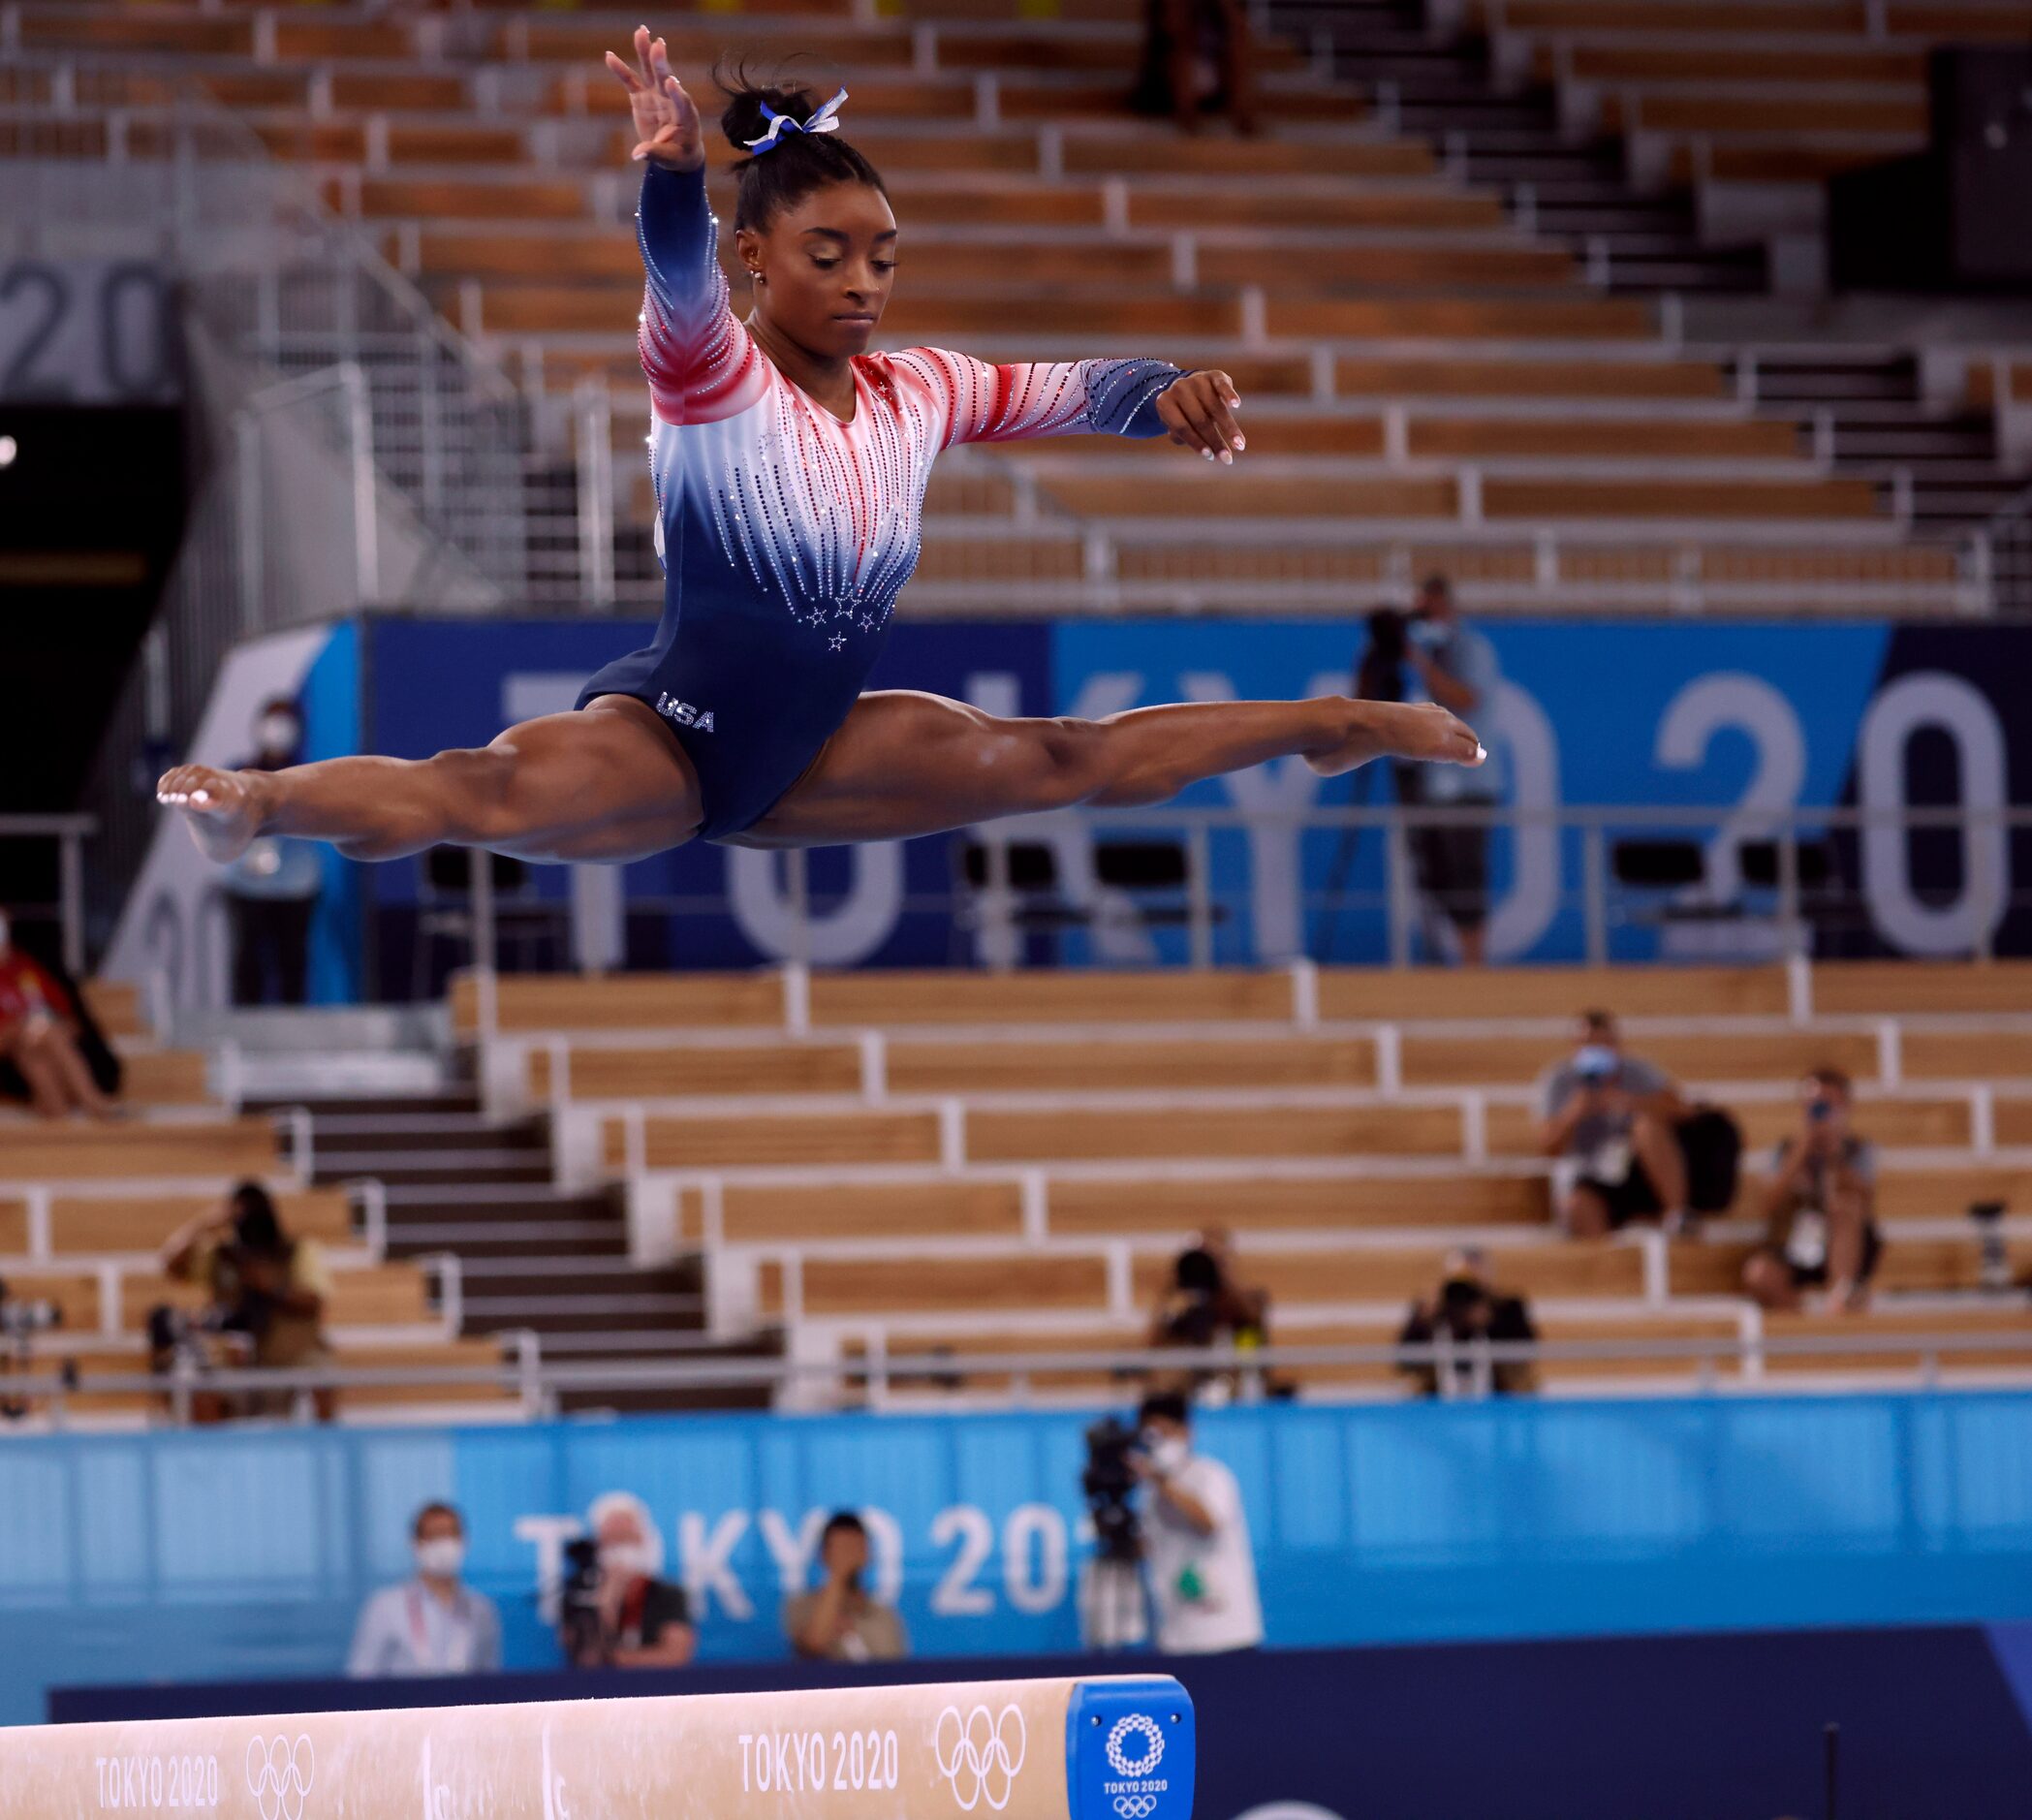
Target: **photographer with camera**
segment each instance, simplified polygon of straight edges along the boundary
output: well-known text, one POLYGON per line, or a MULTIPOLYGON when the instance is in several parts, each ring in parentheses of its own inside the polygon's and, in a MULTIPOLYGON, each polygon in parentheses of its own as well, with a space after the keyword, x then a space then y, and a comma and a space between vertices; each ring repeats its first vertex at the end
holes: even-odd
MULTIPOLYGON (((1523 1298, 1498 1292, 1491 1283, 1486 1253, 1478 1247, 1464 1247, 1448 1254, 1441 1284, 1433 1295, 1414 1303, 1398 1337, 1399 1346, 1424 1346, 1445 1340, 1461 1349, 1462 1356, 1451 1362, 1446 1390, 1453 1394, 1518 1394, 1536 1389, 1535 1368, 1526 1361, 1495 1363, 1480 1352, 1476 1342, 1534 1342, 1538 1335, 1523 1298)), ((1406 1360, 1399 1367, 1428 1397, 1442 1395, 1439 1364, 1406 1360)))
POLYGON ((1688 1111, 1670 1077, 1652 1064, 1623 1052, 1616 1021, 1607 1010, 1582 1013, 1574 1055, 1550 1074, 1542 1089, 1541 1151, 1556 1159, 1553 1185, 1555 1215, 1573 1238, 1600 1238, 1633 1220, 1664 1215, 1670 1229, 1685 1223, 1688 1202, 1687 1171, 1675 1131, 1688 1111))
POLYGON ((1144 1489, 1141 1513, 1142 1552, 1154 1612, 1157 1647, 1165 1653, 1207 1653, 1258 1647, 1264 1640, 1263 1618, 1250 1537, 1238 1484, 1227 1465, 1193 1451, 1191 1408, 1183 1395, 1153 1392, 1139 1407, 1140 1446, 1128 1459, 1144 1489))
MULTIPOLYGON (((292 1238, 284 1231, 273 1199, 260 1183, 246 1180, 234 1189, 223 1208, 199 1214, 169 1238, 161 1253, 161 1269, 172 1279, 205 1285, 212 1303, 195 1323, 183 1322, 174 1309, 157 1309, 149 1317, 150 1338, 158 1353, 185 1342, 192 1327, 212 1334, 241 1335, 255 1367, 304 1370, 332 1363, 322 1326, 330 1284, 321 1248, 312 1240, 292 1238)), ((236 1400, 235 1412, 247 1415, 288 1415, 297 1393, 262 1391, 236 1400)), ((331 1421, 336 1413, 336 1391, 323 1386, 310 1394, 319 1421, 331 1421)))
POLYGON ((1152 1348, 1205 1347, 1224 1342, 1244 1345, 1266 1343, 1267 1291, 1240 1284, 1235 1277, 1232 1237, 1224 1227, 1209 1227, 1197 1234, 1191 1246, 1174 1259, 1172 1281, 1162 1291, 1153 1316, 1148 1343, 1152 1348))
POLYGON ((1857 1312, 1866 1309, 1870 1283, 1885 1246, 1875 1216, 1876 1146, 1851 1129, 1852 1085, 1843 1072, 1828 1066, 1810 1073, 1801 1087, 1801 1130, 1775 1146, 1762 1196, 1767 1228, 1766 1244, 1744 1263, 1743 1288, 1767 1310, 1796 1312, 1805 1304, 1806 1292, 1826 1289, 1829 1308, 1857 1312))
POLYGON ((821 1536, 818 1560, 825 1577, 820 1586, 791 1595, 782 1608, 782 1625, 796 1655, 809 1659, 844 1661, 898 1661, 909 1654, 908 1638, 897 1611, 872 1597, 863 1585, 869 1561, 869 1542, 864 1522, 852 1511, 838 1511, 828 1520, 821 1536))
POLYGON ((559 1634, 567 1658, 575 1667, 678 1668, 691 1662, 697 1644, 684 1589, 658 1577, 663 1564, 662 1539, 641 1500, 631 1492, 612 1491, 595 1499, 587 1514, 592 1537, 569 1544, 559 1634))
MULTIPOLYGON (((1472 966, 1485 962, 1488 899, 1488 826, 1497 802, 1492 768, 1399 762, 1392 767, 1398 800, 1406 811, 1407 841, 1419 894, 1452 926, 1460 963, 1472 966), (1476 818, 1422 823, 1417 813, 1422 807, 1485 811, 1476 818)), ((1368 615, 1369 645, 1356 671, 1355 693, 1365 700, 1434 702, 1464 720, 1487 747, 1493 696, 1500 683, 1500 666, 1490 641, 1459 619, 1449 580, 1435 573, 1424 581, 1409 616, 1384 608, 1368 615)))
POLYGON ((460 1577, 465 1557, 465 1531, 459 1511, 448 1502, 434 1501, 421 1507, 412 1524, 412 1542, 416 1572, 411 1580, 377 1590, 361 1609, 345 1672, 355 1679, 492 1673, 501 1669, 501 1625, 494 1602, 463 1584, 460 1577))

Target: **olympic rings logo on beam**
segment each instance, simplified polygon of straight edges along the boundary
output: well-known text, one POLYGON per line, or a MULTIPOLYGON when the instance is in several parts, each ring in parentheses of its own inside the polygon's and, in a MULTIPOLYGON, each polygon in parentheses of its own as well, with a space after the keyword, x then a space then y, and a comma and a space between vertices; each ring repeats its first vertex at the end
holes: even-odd
POLYGON ((1112 1807, 1121 1820, 1146 1820, 1156 1809, 1158 1802, 1154 1795, 1119 1795, 1113 1798, 1112 1807))
POLYGON ((315 1773, 315 1753, 308 1736, 299 1734, 293 1742, 282 1735, 267 1741, 258 1737, 249 1740, 246 1754, 247 1783, 258 1804, 262 1820, 300 1820, 315 1773))
POLYGON ((934 1731, 934 1750, 939 1773, 950 1782, 960 1810, 971 1812, 984 1798, 995 1811, 1005 1808, 1026 1754, 1026 1735, 1022 1712, 1012 1703, 995 1714, 978 1704, 963 1715, 955 1706, 948 1706, 940 1711, 934 1731))

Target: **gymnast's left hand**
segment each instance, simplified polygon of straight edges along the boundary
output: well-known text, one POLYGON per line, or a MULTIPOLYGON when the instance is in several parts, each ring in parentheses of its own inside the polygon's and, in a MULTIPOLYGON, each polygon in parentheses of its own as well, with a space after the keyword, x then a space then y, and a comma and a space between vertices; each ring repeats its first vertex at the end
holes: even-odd
POLYGON ((1247 445, 1233 412, 1239 408, 1238 392, 1229 375, 1216 369, 1192 372, 1174 382, 1157 397, 1157 412, 1172 442, 1202 454, 1204 458, 1230 465, 1247 445))

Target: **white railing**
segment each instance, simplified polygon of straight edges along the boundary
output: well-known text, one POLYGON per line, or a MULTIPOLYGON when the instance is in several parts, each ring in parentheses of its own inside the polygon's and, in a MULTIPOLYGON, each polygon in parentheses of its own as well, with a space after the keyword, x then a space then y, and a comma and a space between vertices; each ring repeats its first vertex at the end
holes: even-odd
MULTIPOLYGON (((516 388, 356 230, 328 212, 307 177, 275 160, 246 122, 194 93, 141 107, 92 104, 92 85, 116 74, 88 65, 47 65, 66 105, 15 103, 0 82, 0 124, 16 141, 0 193, 0 233, 17 257, 110 256, 166 262, 179 278, 186 316, 230 355, 272 376, 294 380, 341 369, 364 394, 374 472, 426 534, 457 554, 458 575, 427 574, 428 590, 408 595, 435 606, 487 604, 524 594, 530 546, 524 486, 532 462, 528 416, 516 388)), ((561 528, 575 541, 576 510, 561 528)))
POLYGON ((1988 1359, 1985 1368, 2032 1376, 2032 1326, 2021 1335, 1951 1330, 1874 1334, 1860 1318, 1852 1333, 1776 1335, 1758 1334, 1491 1342, 1485 1340, 1176 1349, 1135 1347, 888 1356, 879 1350, 853 1362, 766 1357, 566 1363, 545 1361, 535 1334, 505 1334, 511 1355, 498 1365, 319 1366, 284 1369, 205 1366, 185 1357, 169 1370, 64 1370, 46 1359, 0 1376, 0 1401, 53 1427, 67 1426, 73 1396, 149 1398, 151 1416, 181 1426, 189 1422, 197 1395, 295 1394, 302 1420, 315 1391, 495 1391, 527 1420, 555 1414, 564 1396, 656 1393, 694 1396, 760 1390, 813 1405, 886 1407, 901 1396, 916 1397, 960 1389, 969 1379, 1007 1379, 1010 1389, 992 1397, 969 1391, 962 1406, 1034 1400, 1037 1378, 1073 1373, 1123 1379, 1123 1397, 1146 1377, 1229 1378, 1246 1400, 1282 1372, 1368 1368, 1404 1372, 1435 1372, 1442 1396, 1474 1398, 1494 1395, 1496 1367, 1572 1365, 1655 1366, 1646 1389, 1689 1366, 1703 1394, 1798 1388, 1792 1372, 1771 1377, 1767 1365, 1780 1361, 1805 1373, 1823 1360, 1879 1390, 1888 1375, 1914 1388, 1931 1388, 1963 1359, 1988 1359), (1884 1371, 1855 1371, 1858 1359, 1886 1361, 1884 1371), (2008 1367, 1992 1362, 2020 1354, 2008 1367))
POLYGON ((15 905, 15 912, 31 916, 53 909, 61 929, 61 953, 64 966, 74 977, 81 978, 86 970, 84 917, 83 842, 97 832, 97 822, 90 815, 0 815, 0 839, 56 843, 58 901, 53 905, 15 905))
MULTIPOLYGON (((2032 904, 2032 888, 2015 877, 2013 853, 2032 828, 2032 807, 1641 805, 1363 805, 1338 807, 1074 809, 942 834, 950 853, 945 891, 897 892, 896 914, 944 914, 967 951, 953 957, 995 968, 1018 965, 1027 934, 1085 937, 1094 963, 1209 966, 1302 957, 1325 963, 1447 957, 1451 937, 1440 915, 1419 893, 1411 840, 1416 828, 1476 827, 1532 856, 1540 934, 1578 913, 1582 957, 1595 966, 1622 958, 1776 960, 1812 956, 1828 933, 1900 952, 1920 940, 1927 957, 1991 958, 2004 920, 2032 904), (1312 833, 1339 836, 1324 885, 1285 891, 1276 911, 1289 926, 1282 952, 1272 952, 1247 845, 1267 833, 1294 843, 1312 833), (1926 830, 1955 834, 1962 858, 1954 898, 1923 897, 1910 870, 1910 836, 1926 830), (1110 884, 1097 862, 1111 841, 1172 850, 1172 882, 1152 887, 1110 884), (1676 846, 1694 873, 1683 882, 1654 885, 1619 876, 1637 847, 1676 846), (1364 842, 1381 845, 1381 886, 1354 882, 1364 842), (1384 954, 1369 953, 1360 929, 1381 923, 1384 954), (1042 870, 1035 882, 1017 883, 1017 866, 1028 860, 1042 870), (1646 930, 1648 947, 1637 954, 1621 938, 1646 930), (1243 951, 1234 931, 1253 926, 1256 949, 1243 951)), ((775 959, 802 965, 825 959, 828 923, 852 896, 816 893, 801 851, 765 858, 775 914, 768 931, 744 926, 753 942, 777 941, 775 959)), ((669 917, 678 954, 687 919, 741 917, 732 891, 680 894, 630 891, 624 911, 669 917)), ((493 893, 486 866, 473 864, 474 961, 481 971, 484 1032, 492 1032, 493 893)), ((903 865, 890 848, 866 863, 903 865)))

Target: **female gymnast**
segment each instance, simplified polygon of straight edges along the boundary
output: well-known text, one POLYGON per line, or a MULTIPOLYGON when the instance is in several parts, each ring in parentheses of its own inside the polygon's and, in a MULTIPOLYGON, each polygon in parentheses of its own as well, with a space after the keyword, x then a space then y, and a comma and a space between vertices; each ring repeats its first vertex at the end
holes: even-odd
POLYGON ((838 133, 840 94, 820 108, 808 91, 733 82, 722 125, 740 152, 735 240, 756 298, 745 324, 732 313, 706 198, 702 122, 659 40, 639 29, 633 66, 610 52, 606 64, 628 90, 644 173, 637 222, 647 280, 639 342, 650 387, 665 606, 654 643, 596 674, 574 710, 512 726, 484 749, 447 750, 422 762, 353 756, 266 772, 179 766, 160 779, 159 800, 184 812, 203 851, 227 863, 263 833, 323 838, 358 860, 391 859, 448 842, 552 862, 630 862, 696 838, 766 848, 895 839, 1070 804, 1152 805, 1203 778, 1296 754, 1329 776, 1378 757, 1482 763, 1473 732, 1442 708, 1327 699, 1154 706, 1099 719, 1000 718, 924 692, 861 690, 919 553, 922 502, 932 458, 953 443, 1100 431, 1171 440, 1227 465, 1244 449, 1230 377, 1140 359, 994 366, 938 348, 867 354, 893 286, 899 233, 880 175, 838 133))

